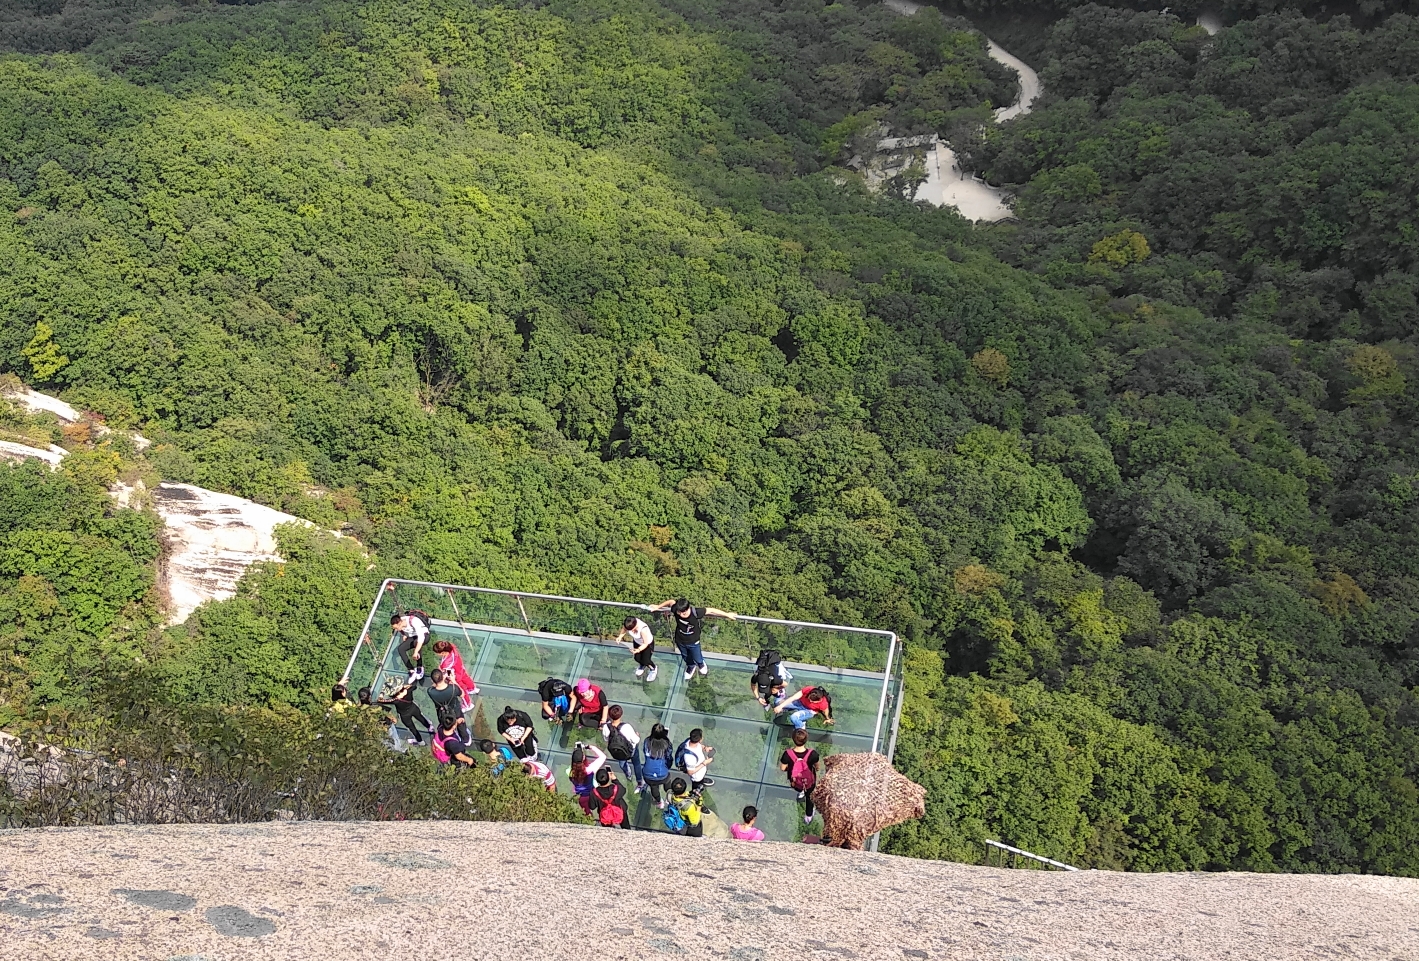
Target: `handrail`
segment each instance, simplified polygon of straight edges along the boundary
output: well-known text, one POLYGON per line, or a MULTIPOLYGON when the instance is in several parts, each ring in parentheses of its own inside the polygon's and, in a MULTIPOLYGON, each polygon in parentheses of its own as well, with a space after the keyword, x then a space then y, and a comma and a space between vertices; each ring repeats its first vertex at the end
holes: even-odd
MULTIPOLYGON (((1007 852, 1017 857, 1024 857, 1054 867, 1067 871, 1077 871, 1081 869, 1046 857, 1029 852, 1007 844, 985 838, 984 844, 997 849, 1003 852, 1007 852)), ((1004 867, 1004 853, 1001 857, 1001 866, 1004 867)))
MULTIPOLYGON (((446 590, 450 589, 511 597, 517 599, 525 598, 541 600, 594 604, 644 612, 650 611, 654 606, 610 600, 497 589, 474 586, 391 578, 385 580, 384 585, 400 584, 446 590)), ((898 636, 892 631, 844 625, 838 625, 736 614, 736 621, 812 629, 840 630, 889 638, 894 643, 898 636)))
MULTIPOLYGON (((357 640, 353 651, 340 681, 341 685, 348 685, 360 652, 360 644, 364 643, 373 624, 373 620, 391 580, 386 578, 381 584, 370 609, 360 636, 357 640)), ((371 649, 373 645, 371 641, 371 649)))

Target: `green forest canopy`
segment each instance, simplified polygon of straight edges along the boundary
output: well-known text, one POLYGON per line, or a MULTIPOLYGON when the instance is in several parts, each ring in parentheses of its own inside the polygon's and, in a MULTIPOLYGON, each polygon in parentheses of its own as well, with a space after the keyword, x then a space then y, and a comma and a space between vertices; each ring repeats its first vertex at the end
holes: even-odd
MULTIPOLYGON (((1401 13, 1362 33, 1344 20, 1264 13, 1212 38, 1167 14, 1080 6, 1052 27, 1037 110, 971 145, 969 161, 1019 190, 1018 223, 974 227, 954 214, 868 194, 838 163, 875 125, 960 136, 1015 91, 966 24, 929 11, 904 19, 871 2, 323 0, 225 5, 44 1, 0 17, 0 156, 0 368, 156 441, 142 454, 114 435, 51 434, 77 451, 56 475, 31 465, 0 468, 0 650, 10 669, 0 716, 14 723, 98 704, 103 676, 136 670, 173 701, 311 707, 341 667, 380 576, 640 600, 687 594, 745 612, 892 628, 908 639, 908 697, 898 765, 930 789, 927 817, 888 835, 887 851, 974 860, 986 835, 1087 867, 1419 873, 1419 456, 1414 439, 1419 23, 1401 13), (187 481, 249 497, 356 536, 372 555, 310 531, 284 531, 285 564, 253 567, 237 596, 164 633, 151 581, 159 544, 152 515, 113 508, 101 490, 119 474, 187 481)), ((10 411, 0 429, 44 430, 10 411)))

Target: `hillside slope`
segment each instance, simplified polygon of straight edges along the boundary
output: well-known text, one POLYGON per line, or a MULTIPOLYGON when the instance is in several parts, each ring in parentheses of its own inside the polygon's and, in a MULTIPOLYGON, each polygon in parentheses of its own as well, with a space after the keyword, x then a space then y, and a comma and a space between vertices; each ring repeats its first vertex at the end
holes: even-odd
POLYGON ((0 149, 0 370, 153 440, 146 466, 163 479, 224 492, 353 536, 371 552, 289 526, 283 564, 254 563, 233 596, 164 631, 153 569, 161 547, 153 516, 111 508, 99 481, 123 467, 98 445, 53 473, 32 463, 0 472, 0 722, 44 726, 53 712, 97 713, 100 689, 133 688, 181 706, 321 710, 383 576, 646 603, 681 596, 743 613, 895 629, 908 645, 899 766, 929 791, 927 816, 883 837, 893 853, 970 860, 990 836, 1078 865, 1105 869, 1419 873, 1419 153, 1419 19, 1398 15, 1372 30, 1281 13, 1233 24, 1214 37, 1176 15, 1080 5, 1057 23, 1036 62, 1044 91, 1027 116, 988 126, 993 105, 1014 100, 1015 80, 964 21, 821 0, 298 0, 181 6, 166 0, 45 0, 46 15, 1 15, 0 149), (882 124, 901 136, 939 136, 991 182, 1017 187, 1019 223, 973 226, 952 212, 865 193, 841 169, 882 124))
POLYGON ((697 957, 734 959, 1087 958, 1093 959, 1208 958, 1415 957, 1419 936, 1413 912, 1419 881, 1361 876, 1320 876, 1074 873, 996 870, 815 847, 704 841, 568 826, 428 823, 305 824, 33 831, 7 836, 0 866, 0 930, 12 961, 64 958, 322 958, 435 956, 448 959, 558 957, 574 944, 593 946, 596 959, 697 957))

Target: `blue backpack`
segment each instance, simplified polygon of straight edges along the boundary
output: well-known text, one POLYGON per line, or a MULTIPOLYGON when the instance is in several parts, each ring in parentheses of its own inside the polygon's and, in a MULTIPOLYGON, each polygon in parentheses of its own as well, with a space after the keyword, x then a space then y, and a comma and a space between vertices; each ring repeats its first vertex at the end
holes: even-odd
POLYGON ((687 825, 686 819, 676 804, 672 803, 667 806, 662 815, 664 824, 668 830, 678 833, 686 829, 687 825))
POLYGON ((688 737, 676 748, 675 755, 675 766, 680 772, 688 773, 688 762, 686 753, 689 743, 688 737))
POLYGON ((668 777, 669 771, 668 759, 663 756, 657 757, 647 755, 643 767, 643 776, 645 780, 658 782, 663 781, 668 777))

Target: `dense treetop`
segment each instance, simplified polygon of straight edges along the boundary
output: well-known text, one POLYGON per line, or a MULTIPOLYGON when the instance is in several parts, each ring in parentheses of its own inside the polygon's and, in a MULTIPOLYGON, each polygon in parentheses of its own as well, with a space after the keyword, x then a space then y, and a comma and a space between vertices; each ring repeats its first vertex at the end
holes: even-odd
MULTIPOLYGON (((891 851, 975 859, 975 840, 992 835, 1074 863, 1104 867, 1419 872, 1418 454, 1414 442, 1415 21, 1399 15, 1370 30, 1283 13, 1241 22, 1213 39, 1167 15, 1082 6, 1053 26, 1039 109, 981 137, 976 129, 1015 89, 965 23, 928 12, 902 19, 871 3, 554 0, 550 3, 354 0, 182 7, 89 0, 7 15, 0 81, 0 367, 156 441, 144 455, 104 437, 51 435, 85 457, 54 476, 37 467, 0 468, 0 488, 33 505, 0 514, 0 654, 13 666, 0 718, 16 724, 94 696, 74 671, 140 670, 168 699, 309 707, 343 664, 373 585, 385 575, 648 601, 686 593, 730 609, 892 628, 908 639, 908 698, 898 762, 931 790, 928 817, 889 836, 891 851), (100 489, 121 472, 193 482, 250 497, 355 535, 373 556, 312 533, 287 532, 287 564, 254 567, 237 598, 160 633, 151 583, 157 544, 151 515, 110 507, 100 489), (975 228, 952 213, 867 194, 842 164, 877 126, 963 138, 986 176, 1019 186, 1018 223, 975 228)), ((44 431, 10 412, 0 430, 44 431)))

